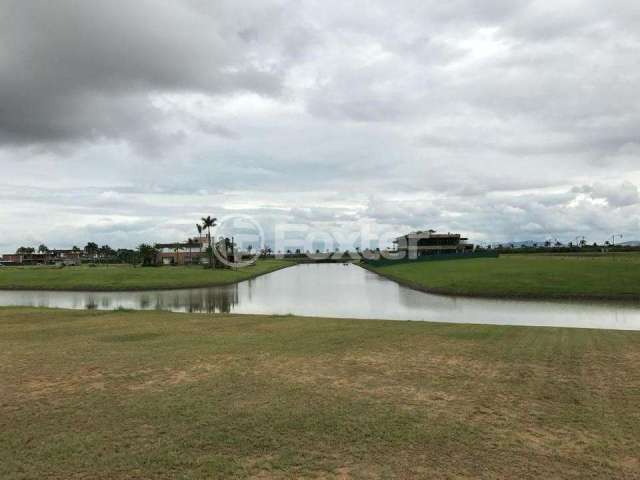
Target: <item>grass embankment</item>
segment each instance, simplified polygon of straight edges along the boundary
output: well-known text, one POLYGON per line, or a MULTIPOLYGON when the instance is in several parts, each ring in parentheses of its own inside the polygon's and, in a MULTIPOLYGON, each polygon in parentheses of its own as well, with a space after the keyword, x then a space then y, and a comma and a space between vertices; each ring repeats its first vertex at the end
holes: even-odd
POLYGON ((625 300, 640 301, 640 255, 631 254, 627 255, 586 256, 504 255, 497 259, 479 259, 407 263, 382 267, 366 267, 373 271, 411 287, 437 293, 484 297, 615 300, 625 300))
POLYGON ((640 332, 338 320, 289 317, 211 316, 149 312, 102 312, 0 308, 0 477, 4 479, 41 478, 286 478, 638 478, 640 442, 640 332))
POLYGON ((68 290, 82 290, 105 291, 190 288, 229 284, 241 281, 294 264, 290 262, 281 260, 260 260, 256 265, 235 270, 227 269, 206 269, 201 266, 134 267, 126 265, 91 266, 81 266, 60 268, 39 266, 35 267, 8 267, 0 268, 0 289, 68 290))

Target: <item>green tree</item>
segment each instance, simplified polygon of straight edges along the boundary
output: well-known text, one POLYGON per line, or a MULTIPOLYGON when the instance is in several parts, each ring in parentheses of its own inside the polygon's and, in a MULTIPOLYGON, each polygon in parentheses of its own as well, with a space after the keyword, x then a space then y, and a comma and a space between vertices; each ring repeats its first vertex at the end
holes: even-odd
POLYGON ((141 257, 143 266, 151 266, 156 264, 157 257, 158 253, 158 249, 154 246, 148 245, 150 244, 144 244, 139 245, 138 250, 140 257, 141 257))
POLYGON ((187 257, 188 259, 186 263, 191 264, 191 262, 192 254, 191 256, 192 247, 195 245, 193 239, 189 238, 188 237, 186 244, 187 251, 188 255, 187 257))
POLYGON ((213 249, 211 237, 211 228, 215 227, 216 225, 217 218, 212 218, 211 216, 207 216, 202 218, 202 228, 207 230, 207 234, 208 246, 207 251, 209 258, 209 268, 215 268, 213 254, 213 249))
POLYGON ((99 248, 97 244, 93 242, 88 242, 84 249, 85 254, 93 259, 94 259, 98 252, 99 248))
POLYGON ((229 260, 234 259, 234 243, 230 238, 226 237, 223 239, 224 245, 224 257, 228 259, 229 260))
POLYGON ((178 243, 176 243, 173 248, 173 250, 175 253, 175 264, 177 265, 179 262, 179 253, 182 248, 180 244, 178 243))
POLYGON ((100 247, 99 246, 98 253, 99 258, 104 259, 112 258, 115 254, 115 251, 108 245, 104 245, 100 247))
POLYGON ((39 253, 44 254, 45 258, 44 263, 47 264, 49 263, 50 259, 49 254, 50 250, 49 249, 46 245, 42 244, 40 246, 39 244, 38 251, 39 253))
POLYGON ((135 265, 140 262, 140 258, 139 253, 135 251, 130 249, 118 249, 115 255, 121 262, 133 265, 135 265))
POLYGON ((198 240, 200 253, 198 262, 202 261, 200 260, 202 252, 202 244, 201 240, 203 228, 201 224, 196 224, 196 226, 198 233, 198 240))

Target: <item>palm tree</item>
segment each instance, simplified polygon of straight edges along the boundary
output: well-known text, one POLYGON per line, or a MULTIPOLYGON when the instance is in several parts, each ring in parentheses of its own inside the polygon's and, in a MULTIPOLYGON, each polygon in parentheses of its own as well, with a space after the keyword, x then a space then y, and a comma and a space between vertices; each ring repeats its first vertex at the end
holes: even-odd
POLYGON ((217 218, 213 218, 209 216, 202 218, 202 225, 203 229, 207 229, 208 248, 207 250, 209 257, 209 266, 214 269, 213 256, 213 249, 211 239, 211 228, 216 226, 217 218))
POLYGON ((195 243, 194 239, 190 238, 188 238, 186 243, 188 251, 188 264, 191 264, 192 262, 192 248, 195 244, 195 243))
POLYGON ((45 255, 45 258, 44 263, 47 264, 49 263, 49 248, 45 245, 43 244, 39 245, 39 246, 37 251, 40 253, 45 255))
POLYGON ((181 247, 179 243, 176 243, 173 249, 176 255, 175 262, 176 266, 179 262, 179 252, 181 249, 181 247))
POLYGON ((196 224, 196 226, 198 233, 198 242, 200 246, 199 251, 200 249, 200 254, 198 258, 198 261, 201 262, 202 244, 201 240, 203 228, 202 225, 198 224, 196 224))
POLYGON ((234 245, 233 239, 231 239, 227 237, 224 238, 225 254, 225 258, 229 259, 229 251, 231 251, 231 256, 233 259, 234 245))

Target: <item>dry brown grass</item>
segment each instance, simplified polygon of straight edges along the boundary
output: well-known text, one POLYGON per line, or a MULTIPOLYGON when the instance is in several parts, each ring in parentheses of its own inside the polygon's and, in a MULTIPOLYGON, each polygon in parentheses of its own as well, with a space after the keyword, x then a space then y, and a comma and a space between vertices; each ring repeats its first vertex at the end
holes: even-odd
POLYGON ((292 317, 208 316, 147 312, 74 312, 0 308, 0 478, 32 478, 316 478, 320 479, 409 478, 495 479, 510 478, 639 478, 640 418, 640 334, 629 332, 310 319, 292 317))

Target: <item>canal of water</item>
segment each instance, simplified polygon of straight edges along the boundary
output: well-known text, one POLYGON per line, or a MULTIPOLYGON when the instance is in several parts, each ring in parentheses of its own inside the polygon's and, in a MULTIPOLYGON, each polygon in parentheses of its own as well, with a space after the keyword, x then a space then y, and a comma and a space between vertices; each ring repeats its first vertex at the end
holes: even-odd
POLYGON ((329 264, 301 264, 233 285, 216 287, 175 290, 120 292, 0 291, 0 306, 27 306, 84 309, 155 309, 182 312, 272 314, 290 314, 321 317, 402 320, 490 324, 552 326, 640 330, 640 307, 625 304, 530 301, 462 298, 429 294, 404 287, 355 265, 329 264))

